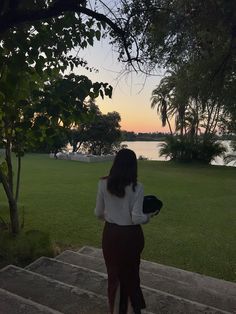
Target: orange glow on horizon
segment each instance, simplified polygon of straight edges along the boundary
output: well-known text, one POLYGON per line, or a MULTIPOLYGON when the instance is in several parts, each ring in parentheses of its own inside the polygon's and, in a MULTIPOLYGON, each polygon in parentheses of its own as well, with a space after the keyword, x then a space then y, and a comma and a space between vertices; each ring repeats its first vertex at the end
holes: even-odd
POLYGON ((81 75, 86 75, 94 82, 107 82, 113 86, 112 98, 104 97, 104 100, 100 97, 96 98, 96 103, 104 114, 115 111, 119 113, 121 118, 120 126, 122 130, 132 131, 136 133, 141 132, 147 133, 156 132, 169 132, 168 127, 162 127, 160 119, 155 109, 151 109, 151 97, 153 89, 156 88, 164 74, 164 71, 159 70, 153 75, 148 76, 140 72, 128 71, 121 62, 118 62, 118 54, 111 47, 109 40, 105 39, 94 43, 94 46, 81 51, 80 57, 86 60, 91 68, 95 68, 99 70, 96 72, 92 71, 90 74, 86 69, 80 67, 74 71, 81 75))
POLYGON ((169 132, 169 131, 168 127, 162 127, 159 122, 158 119, 156 125, 151 124, 147 121, 143 123, 138 123, 134 121, 128 122, 130 121, 125 121, 120 123, 121 125, 121 130, 123 130, 138 133, 154 133, 158 132, 165 133, 169 132))
POLYGON ((165 133, 169 132, 168 126, 162 127, 160 117, 156 114, 155 110, 151 109, 149 103, 142 101, 141 97, 123 97, 119 94, 119 99, 98 99, 96 103, 104 114, 106 114, 109 112, 116 111, 120 114, 121 120, 120 124, 122 130, 131 131, 138 133, 147 133, 160 132, 165 133))

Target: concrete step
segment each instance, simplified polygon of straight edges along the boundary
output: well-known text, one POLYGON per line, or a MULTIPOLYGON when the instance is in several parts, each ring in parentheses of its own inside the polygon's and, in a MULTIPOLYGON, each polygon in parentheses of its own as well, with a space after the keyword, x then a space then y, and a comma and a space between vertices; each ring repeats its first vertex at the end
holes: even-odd
POLYGON ((25 268, 31 271, 56 280, 64 283, 96 293, 107 297, 107 292, 106 288, 107 284, 107 275, 99 272, 67 263, 51 258, 42 257, 25 268))
POLYGON ((106 297, 81 289, 75 287, 52 279, 32 272, 28 270, 19 268, 12 265, 10 265, 0 270, 0 288, 8 291, 21 297, 30 299, 33 301, 58 311, 67 314, 103 314, 107 313, 107 301, 106 297))
MULTIPOLYGON (((185 282, 190 285, 203 286, 211 290, 226 294, 229 294, 236 297, 236 283, 223 280, 187 271, 173 267, 168 266, 144 260, 141 260, 141 270, 155 274, 161 275, 164 277, 168 277, 173 279, 179 282, 185 282)), ((84 255, 91 256, 97 258, 103 259, 102 251, 101 249, 88 246, 84 246, 77 252, 84 255)))
POLYGON ((49 308, 40 304, 34 302, 28 299, 23 298, 19 296, 2 289, 0 289, 0 314, 64 314, 60 312, 49 308))
MULTIPOLYGON (((187 271, 154 263, 143 260, 141 262, 141 270, 140 275, 142 284, 169 293, 194 301, 228 311, 232 312, 236 312, 236 283, 229 282, 187 271)), ((56 258, 82 266, 86 265, 92 269, 105 272, 105 265, 102 256, 102 250, 91 247, 84 247, 76 254, 75 252, 69 253, 67 250, 56 258)))
MULTIPOLYGON (((107 274, 103 273, 89 269, 85 267, 81 267, 55 259, 44 257, 42 257, 37 260, 25 268, 31 271, 40 274, 67 284, 75 286, 75 287, 84 289, 87 291, 91 291, 96 294, 101 295, 107 298, 107 274)), ((155 314, 152 312, 142 311, 145 314, 155 314)))
MULTIPOLYGON (((27 267, 27 269, 45 276, 49 277, 76 287, 85 289, 104 296, 104 298, 107 294, 107 275, 103 273, 67 263, 61 261, 57 259, 53 259, 42 257, 27 267)), ((229 313, 229 312, 188 300, 159 290, 144 286, 142 288, 147 306, 147 310, 156 313, 229 313)), ((97 263, 95 259, 93 263, 97 263)))
POLYGON ((89 269, 104 273, 107 273, 106 268, 104 260, 102 257, 100 258, 88 255, 86 255, 82 253, 69 250, 66 250, 62 252, 62 253, 55 257, 55 259, 79 266, 88 268, 89 269))

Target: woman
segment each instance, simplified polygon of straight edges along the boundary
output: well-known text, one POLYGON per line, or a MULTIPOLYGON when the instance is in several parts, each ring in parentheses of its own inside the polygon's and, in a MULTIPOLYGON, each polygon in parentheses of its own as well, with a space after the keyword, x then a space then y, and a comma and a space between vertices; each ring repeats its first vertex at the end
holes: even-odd
POLYGON ((132 306, 133 312, 137 314, 141 313, 141 309, 146 308, 145 303, 140 286, 139 270, 140 260, 140 255, 144 247, 144 236, 140 225, 148 222, 151 215, 144 214, 142 209, 144 192, 142 184, 137 182, 137 161, 135 153, 131 150, 127 149, 122 149, 117 153, 110 171, 109 175, 100 179, 98 187, 95 215, 100 219, 105 220, 102 243, 103 253, 107 269, 108 277, 108 295, 110 311, 113 314, 115 309, 119 308, 118 314, 126 314, 128 310, 128 304, 132 306))

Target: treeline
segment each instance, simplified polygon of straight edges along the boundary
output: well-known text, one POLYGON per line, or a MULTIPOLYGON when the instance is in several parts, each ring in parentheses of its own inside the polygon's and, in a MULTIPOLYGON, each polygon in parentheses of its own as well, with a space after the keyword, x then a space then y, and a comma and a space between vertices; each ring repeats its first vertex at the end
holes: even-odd
POLYGON ((60 126, 56 128, 46 130, 47 134, 42 140, 37 142, 31 149, 31 152, 46 153, 54 153, 54 155, 63 150, 68 150, 68 145, 70 145, 73 153, 79 152, 82 153, 87 153, 95 155, 110 154, 115 153, 120 147, 121 138, 120 123, 121 118, 118 112, 109 112, 106 114, 102 114, 98 107, 94 102, 90 101, 87 105, 87 112, 83 119, 77 126, 66 128, 60 126))
MULTIPOLYGON (((154 132, 144 133, 140 132, 136 133, 132 131, 128 131, 122 130, 121 133, 121 137, 122 141, 165 141, 169 134, 170 133, 158 132, 154 132)), ((236 141, 236 135, 232 134, 221 134, 219 135, 215 135, 216 140, 227 140, 236 141)))
POLYGON ((169 134, 161 132, 142 133, 141 132, 137 133, 136 133, 132 131, 127 131, 123 130, 122 132, 121 130, 122 141, 165 141, 166 137, 169 134))

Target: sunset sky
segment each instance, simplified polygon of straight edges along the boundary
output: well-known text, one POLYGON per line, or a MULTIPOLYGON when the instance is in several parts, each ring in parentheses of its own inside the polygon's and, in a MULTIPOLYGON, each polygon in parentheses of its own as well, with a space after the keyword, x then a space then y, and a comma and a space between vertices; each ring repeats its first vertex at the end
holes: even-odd
POLYGON ((156 113, 155 109, 151 109, 150 104, 151 93, 161 79, 161 76, 144 77, 146 75, 133 73, 127 74, 122 74, 122 69, 123 65, 117 61, 117 54, 112 49, 110 45, 103 41, 104 42, 97 42, 94 46, 79 52, 79 56, 88 61, 88 65, 98 69, 100 73, 91 73, 80 68, 78 73, 87 75, 91 80, 107 82, 113 86, 113 95, 112 99, 105 98, 103 101, 100 97, 97 101, 98 106, 103 113, 117 111, 121 116, 121 126, 122 130, 138 132, 165 132, 169 129, 161 127, 161 123, 156 113))

